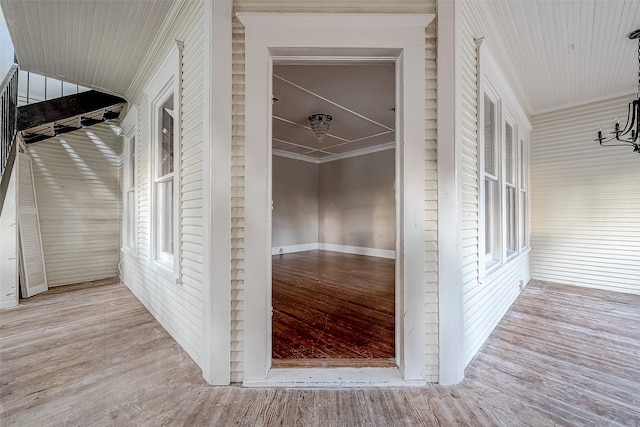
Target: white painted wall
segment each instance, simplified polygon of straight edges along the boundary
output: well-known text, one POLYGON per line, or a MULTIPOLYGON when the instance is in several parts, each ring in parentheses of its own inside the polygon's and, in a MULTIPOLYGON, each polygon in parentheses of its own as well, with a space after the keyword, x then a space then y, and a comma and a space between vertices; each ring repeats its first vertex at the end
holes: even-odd
POLYGON ((29 146, 28 151, 31 156, 47 279, 49 287, 118 276, 119 223, 118 219, 119 195, 118 163, 119 159, 119 140, 115 124, 108 122, 58 136, 29 146))
POLYGON ((621 292, 640 294, 640 189, 640 156, 629 148, 615 147, 605 148, 593 141, 600 127, 605 135, 612 131, 616 117, 623 123, 626 119, 628 104, 635 96, 628 96, 609 99, 535 115, 532 119, 533 126, 531 150, 531 214, 532 276, 538 279, 621 292))
POLYGON ((16 199, 17 163, 13 168, 0 218, 0 234, 1 238, 0 242, 0 309, 5 308, 14 307, 18 305, 18 283, 17 260, 17 210, 16 199))
POLYGON ((474 39, 483 37, 500 67, 508 62, 508 54, 501 47, 499 38, 495 35, 480 2, 459 2, 455 13, 460 13, 460 28, 456 38, 458 63, 460 98, 455 100, 460 102, 459 117, 461 128, 460 146, 456 152, 458 201, 458 214, 461 255, 458 273, 462 283, 464 330, 464 365, 468 364, 476 354, 515 299, 519 293, 520 280, 527 284, 530 278, 530 252, 525 252, 505 264, 500 269, 481 279, 480 259, 478 251, 479 233, 479 211, 477 113, 478 75, 476 45, 474 39))
POLYGON ((121 279, 193 360, 202 367, 203 359, 203 275, 206 262, 203 258, 203 143, 204 115, 203 104, 207 98, 203 95, 204 33, 204 10, 202 1, 188 1, 183 4, 167 34, 159 35, 149 54, 141 64, 139 73, 126 94, 127 98, 138 107, 138 117, 132 121, 136 124, 137 146, 137 209, 138 213, 137 254, 121 251, 121 279), (150 188, 151 140, 149 133, 150 114, 144 89, 169 51, 175 40, 183 41, 181 88, 182 93, 181 106, 180 227, 179 261, 180 265, 180 276, 177 284, 172 273, 161 267, 152 260, 150 228, 151 224, 150 188))

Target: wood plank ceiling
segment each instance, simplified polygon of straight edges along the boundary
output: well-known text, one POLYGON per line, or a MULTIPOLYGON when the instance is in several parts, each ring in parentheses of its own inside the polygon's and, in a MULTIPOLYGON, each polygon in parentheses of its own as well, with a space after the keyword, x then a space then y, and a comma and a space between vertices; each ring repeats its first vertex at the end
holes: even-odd
POLYGON ((173 0, 156 0, 152 2, 141 0, 115 1, 95 0, 38 0, 34 1, 12 0, 0 0, 0 2, 21 68, 28 71, 123 96, 134 78, 141 63, 170 10, 173 0))
POLYGON ((534 113, 562 106, 582 103, 592 100, 636 91, 638 82, 638 43, 627 38, 630 32, 640 27, 640 0, 524 0, 520 1, 483 1, 484 9, 498 38, 498 43, 507 54, 498 59, 528 113, 534 113))
MULTIPOLYGON (((640 25, 640 0, 534 0, 506 1, 490 0, 481 2, 503 54, 497 57, 528 114, 618 94, 635 92, 637 85, 637 44, 625 36, 640 25)), ((180 0, 128 1, 106 0, 0 0, 22 69, 124 96, 157 33, 180 0)), ((351 111, 358 112, 360 106, 350 106, 351 111)), ((361 104, 370 103, 364 96, 361 104)), ((379 107, 389 108, 386 104, 379 107)))

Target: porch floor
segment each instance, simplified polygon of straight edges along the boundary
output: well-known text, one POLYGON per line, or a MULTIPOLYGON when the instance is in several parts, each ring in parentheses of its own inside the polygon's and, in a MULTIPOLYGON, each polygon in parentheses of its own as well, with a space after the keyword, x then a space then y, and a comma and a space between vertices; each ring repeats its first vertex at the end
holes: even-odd
POLYGON ((79 285, 57 288, 21 303, 18 308, 0 311, 0 425, 59 425, 351 425, 640 425, 640 297, 542 282, 532 280, 467 369, 465 379, 460 385, 444 387, 361 389, 249 389, 238 386, 210 387, 203 381, 198 367, 122 284, 79 285))

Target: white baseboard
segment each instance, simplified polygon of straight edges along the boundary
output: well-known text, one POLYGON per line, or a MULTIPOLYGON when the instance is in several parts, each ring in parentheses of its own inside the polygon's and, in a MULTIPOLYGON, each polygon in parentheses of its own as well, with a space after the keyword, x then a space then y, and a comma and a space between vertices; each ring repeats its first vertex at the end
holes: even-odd
POLYGON ((0 302, 0 309, 4 309, 17 307, 18 305, 18 301, 12 300, 10 301, 4 301, 0 302))
POLYGON ((391 259, 395 259, 395 251, 382 249, 361 247, 342 245, 323 243, 307 243, 309 244, 304 244, 272 247, 272 255, 284 254, 314 250, 323 250, 362 255, 378 257, 391 259))
POLYGON ((282 246, 278 246, 272 247, 272 255, 284 254, 291 253, 307 251, 312 250, 317 250, 319 243, 309 243, 307 244, 303 244, 282 246))
POLYGON ((324 250, 355 254, 378 257, 384 258, 395 259, 395 251, 382 249, 361 247, 342 245, 323 243, 319 243, 319 249, 324 250))

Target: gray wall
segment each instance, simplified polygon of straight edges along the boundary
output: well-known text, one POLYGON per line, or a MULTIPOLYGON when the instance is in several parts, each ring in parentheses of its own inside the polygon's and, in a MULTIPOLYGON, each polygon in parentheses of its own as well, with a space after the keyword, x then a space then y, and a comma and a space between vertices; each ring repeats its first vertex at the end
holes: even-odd
POLYGON ((273 156, 273 185, 272 196, 273 200, 272 223, 272 246, 284 246, 318 242, 318 164, 277 156, 273 156))
POLYGON ((319 164, 310 163, 277 156, 273 156, 273 216, 272 247, 312 243, 323 243, 391 250, 395 250, 395 150, 386 150, 380 152, 319 164))
POLYGON ((395 150, 386 150, 380 152, 319 164, 319 242, 342 245, 391 250, 395 249, 395 193, 394 189, 395 171, 395 150))

